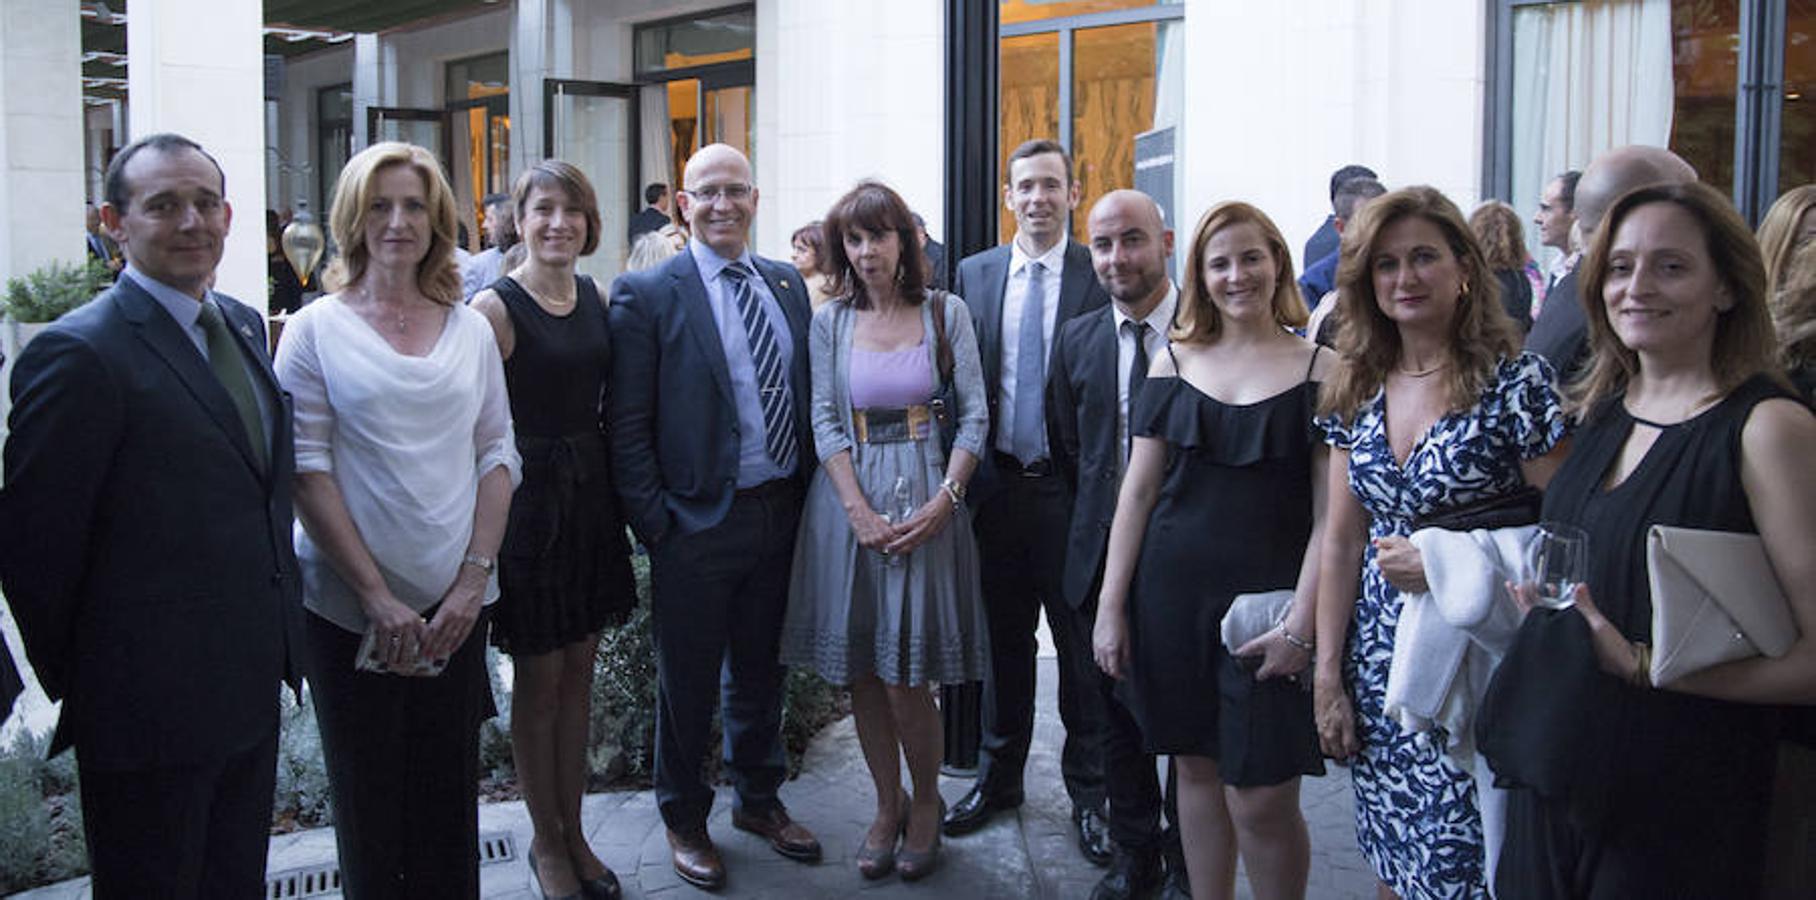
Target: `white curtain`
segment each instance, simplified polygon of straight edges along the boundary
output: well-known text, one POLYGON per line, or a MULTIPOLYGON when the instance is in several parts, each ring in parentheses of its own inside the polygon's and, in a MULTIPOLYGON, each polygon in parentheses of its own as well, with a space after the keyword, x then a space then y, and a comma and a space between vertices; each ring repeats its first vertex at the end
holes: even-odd
MULTIPOLYGON (((640 97, 640 140, 641 168, 639 187, 658 182, 668 183, 673 180, 672 141, 668 103, 668 91, 666 83, 643 86, 640 97)), ((671 189, 678 189, 680 185, 671 185, 671 189)))
MULTIPOLYGON (((1597 153, 1628 144, 1668 145, 1674 106, 1670 0, 1583 0, 1579 2, 1515 7, 1513 44, 1514 64, 1512 159, 1512 202, 1522 210, 1534 210, 1545 184, 1562 171, 1583 168, 1597 153)), ((1527 229, 1528 243, 1536 259, 1541 252, 1536 229, 1527 229)))

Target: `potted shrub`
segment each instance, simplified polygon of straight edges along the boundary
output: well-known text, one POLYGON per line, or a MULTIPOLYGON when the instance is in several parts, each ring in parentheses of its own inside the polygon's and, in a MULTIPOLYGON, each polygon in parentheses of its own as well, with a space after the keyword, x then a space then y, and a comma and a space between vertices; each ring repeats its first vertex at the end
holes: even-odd
POLYGON ((5 351, 9 359, 16 358, 20 349, 46 325, 69 311, 86 303, 111 283, 114 274, 99 261, 89 260, 78 264, 53 262, 24 276, 9 279, 4 296, 0 301, 7 319, 5 351))

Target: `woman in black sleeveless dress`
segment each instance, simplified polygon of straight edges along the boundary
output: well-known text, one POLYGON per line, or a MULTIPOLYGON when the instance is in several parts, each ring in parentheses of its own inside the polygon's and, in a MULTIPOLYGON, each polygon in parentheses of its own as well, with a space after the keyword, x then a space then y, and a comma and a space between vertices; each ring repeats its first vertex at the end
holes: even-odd
POLYGON ((1179 826, 1190 884, 1211 896, 1233 893, 1238 850, 1257 896, 1302 896, 1308 876, 1309 839, 1298 801, 1299 776, 1323 774, 1309 695, 1293 678, 1309 664, 1317 573, 1315 541, 1328 453, 1312 425, 1318 382, 1333 356, 1288 331, 1306 320, 1285 241, 1265 214, 1246 203, 1226 203, 1208 210, 1195 231, 1167 353, 1158 355, 1129 419, 1133 445, 1114 517, 1093 638, 1095 658, 1107 674, 1120 678, 1149 753, 1174 755, 1179 826), (1223 645, 1219 627, 1236 594, 1293 588, 1297 597, 1281 626, 1230 653, 1223 645))
POLYGON ((528 255, 520 266, 475 297, 474 304, 493 325, 500 346, 525 478, 514 496, 499 565, 501 596, 493 623, 493 642, 514 658, 511 728, 515 766, 535 832, 529 852, 531 869, 546 896, 618 897, 617 879, 588 848, 578 815, 586 776, 586 742, 594 658, 600 628, 624 619, 636 601, 624 529, 610 479, 600 406, 610 360, 606 310, 592 279, 575 274, 576 259, 595 250, 601 226, 594 191, 583 174, 567 163, 545 160, 519 176, 512 198, 528 255))
POLYGON ((1760 894, 1778 718, 1774 703, 1816 703, 1816 497, 1816 470, 1806 454, 1816 439, 1816 418, 1786 390, 1772 363, 1773 346, 1760 252, 1726 198, 1705 185, 1649 187, 1624 196, 1608 214, 1584 267, 1583 296, 1589 303, 1592 362, 1576 402, 1584 417, 1571 455, 1546 490, 1545 518, 1579 525, 1589 536, 1589 573, 1574 609, 1531 611, 1491 687, 1479 733, 1497 775, 1520 785, 1509 795, 1507 833, 1496 882, 1499 896, 1529 898, 1752 897, 1760 894), (1652 607, 1645 554, 1646 532, 1653 524, 1759 534, 1802 635, 1785 657, 1742 660, 1693 673, 1665 686, 1651 685, 1647 664, 1652 607))

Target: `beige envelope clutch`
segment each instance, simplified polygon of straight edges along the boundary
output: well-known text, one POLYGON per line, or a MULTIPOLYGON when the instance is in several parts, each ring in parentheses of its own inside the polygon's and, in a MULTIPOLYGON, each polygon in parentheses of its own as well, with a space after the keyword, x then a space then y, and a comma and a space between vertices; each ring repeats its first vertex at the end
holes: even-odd
POLYGON ((1652 684, 1662 686, 1709 666, 1760 655, 1778 657, 1786 653, 1799 634, 1788 604, 1758 535, 1653 525, 1647 536, 1648 577, 1652 596, 1652 684))

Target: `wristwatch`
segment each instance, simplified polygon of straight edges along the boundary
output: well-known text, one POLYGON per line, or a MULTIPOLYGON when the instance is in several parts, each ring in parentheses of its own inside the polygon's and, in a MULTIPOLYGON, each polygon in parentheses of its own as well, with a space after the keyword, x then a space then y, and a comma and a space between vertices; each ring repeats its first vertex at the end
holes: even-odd
POLYGON ((469 553, 463 557, 462 564, 475 566, 490 576, 497 564, 495 558, 469 553))

